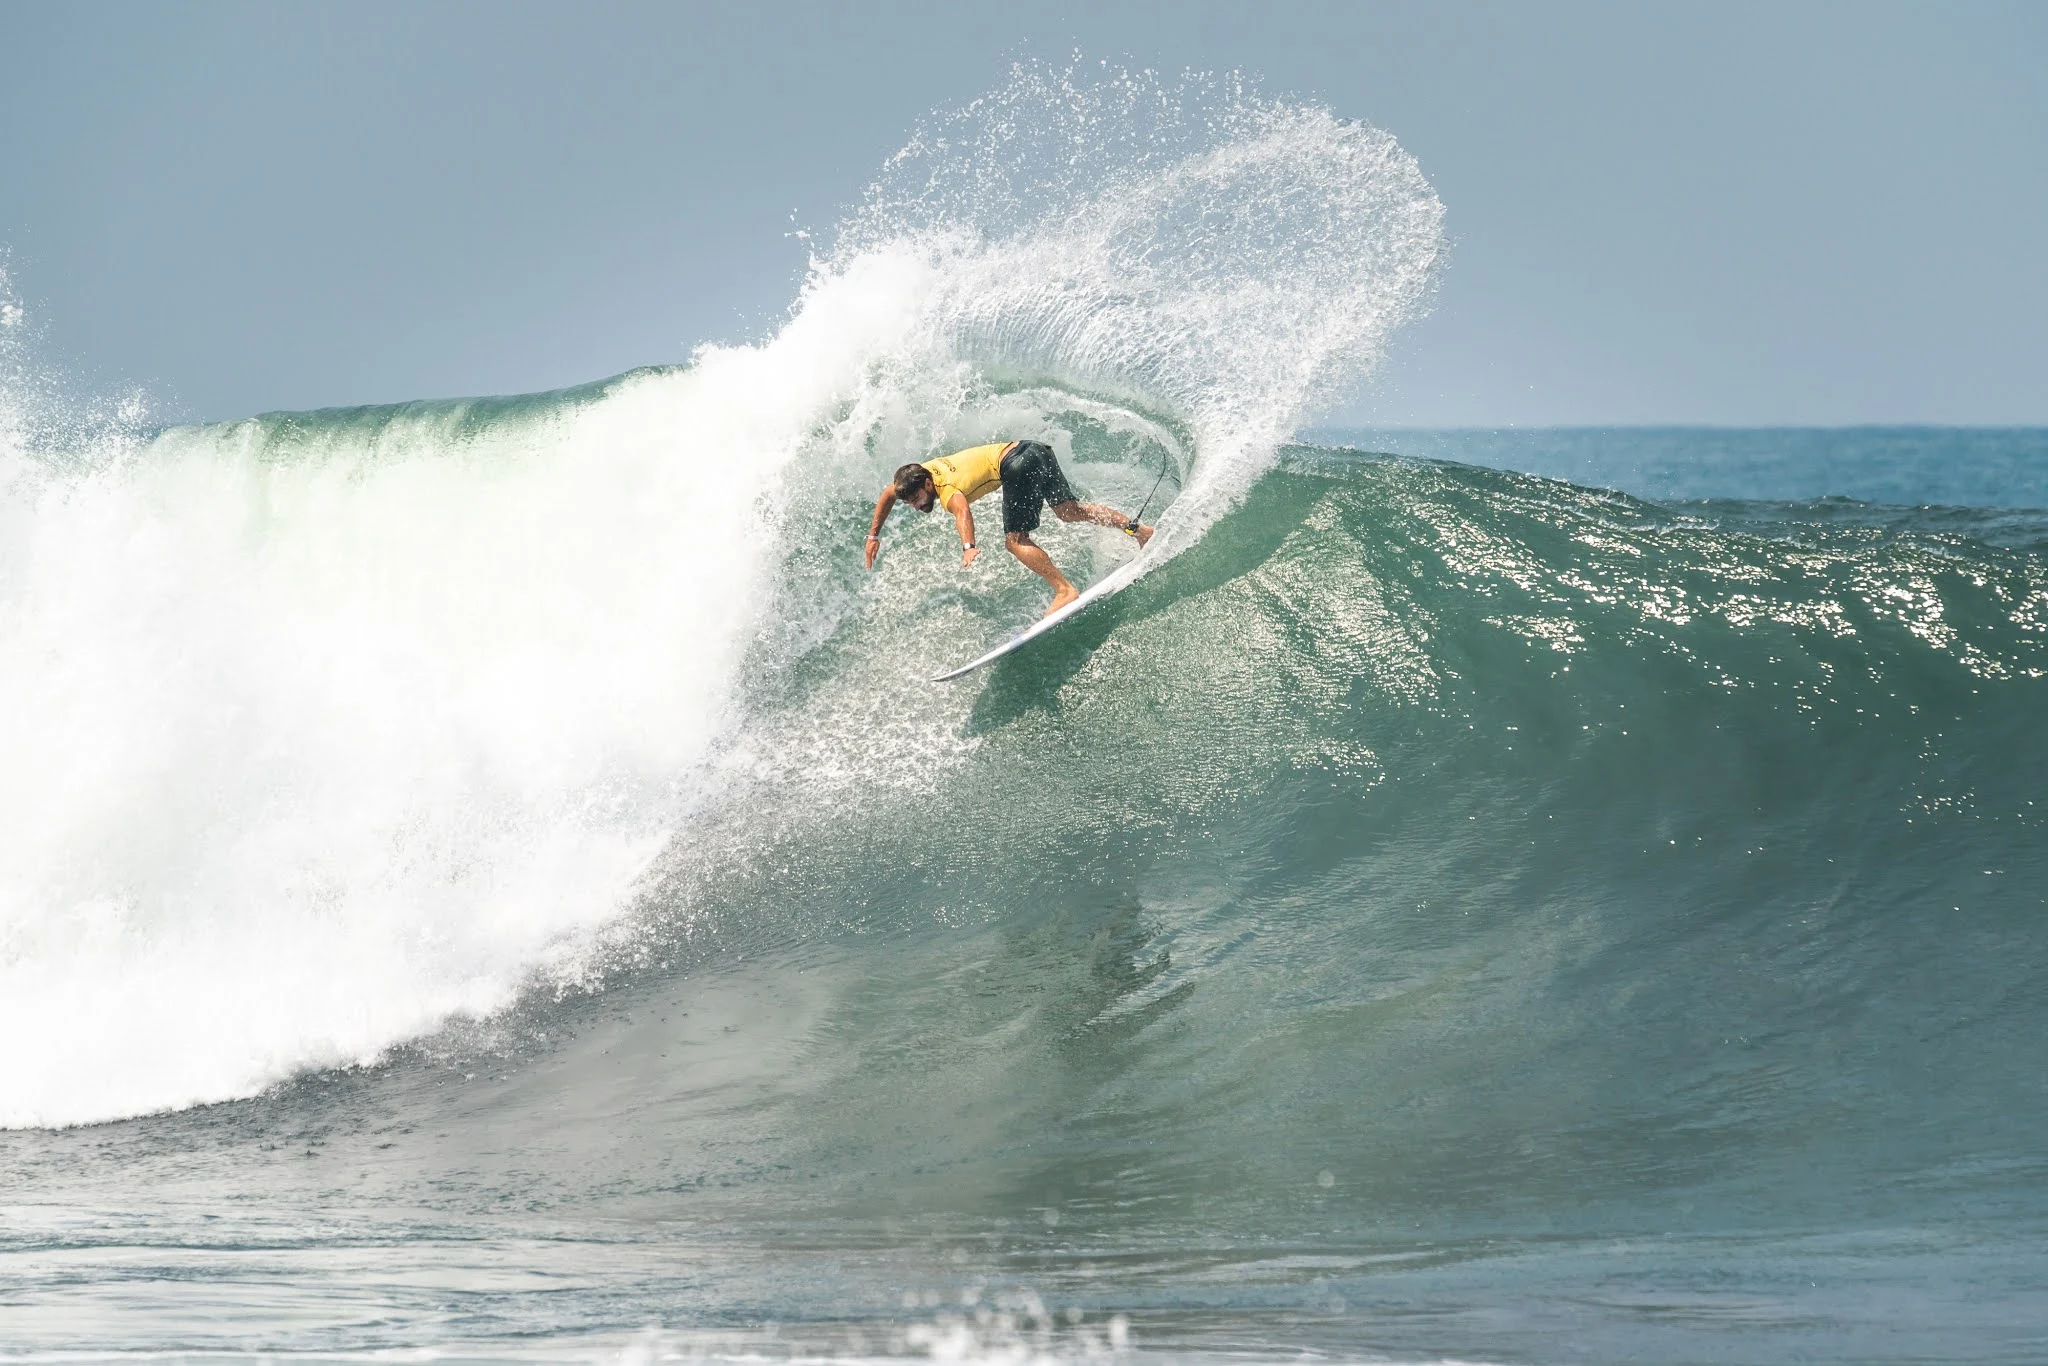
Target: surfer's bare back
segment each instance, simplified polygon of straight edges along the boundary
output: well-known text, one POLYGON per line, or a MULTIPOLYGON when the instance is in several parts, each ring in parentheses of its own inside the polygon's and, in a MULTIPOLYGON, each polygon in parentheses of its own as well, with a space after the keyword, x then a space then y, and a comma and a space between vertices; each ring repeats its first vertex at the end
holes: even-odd
POLYGON ((972 565, 978 554, 971 503, 1001 488, 1006 547, 1019 562, 1048 582, 1055 591, 1047 616, 1075 601, 1079 593, 1031 537, 1047 504, 1063 522, 1089 522, 1126 531, 1144 545, 1154 531, 1108 506, 1078 502, 1051 448, 1040 442, 1017 441, 976 446, 928 461, 903 465, 879 496, 865 547, 864 564, 871 570, 880 548, 879 532, 896 502, 903 501, 923 514, 938 505, 953 514, 963 546, 963 566, 972 565))

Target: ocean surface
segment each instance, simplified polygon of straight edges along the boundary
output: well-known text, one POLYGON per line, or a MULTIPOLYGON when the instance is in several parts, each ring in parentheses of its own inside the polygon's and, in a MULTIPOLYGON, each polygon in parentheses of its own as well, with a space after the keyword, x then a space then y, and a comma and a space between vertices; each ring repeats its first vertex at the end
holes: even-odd
MULTIPOLYGON (((1444 206, 1387 134, 1240 85, 1026 68, 978 104, 920 130, 846 219, 773 336, 557 393, 153 425, 144 405, 66 400, 11 298, 0 312, 0 1361, 762 1361, 2040 1362, 2048 1342, 2048 429, 1333 431, 1316 425, 1429 302, 1444 252, 1444 206), (1044 588, 1001 554, 962 571, 948 525, 899 514, 873 574, 858 558, 873 494, 902 459, 1012 435, 1049 441, 1087 496, 1133 507, 1163 475, 1156 564, 1105 606, 961 684, 923 682, 1033 619, 1044 588)), ((1132 554, 1126 537, 1051 523, 1042 541, 1079 582, 1132 554)))

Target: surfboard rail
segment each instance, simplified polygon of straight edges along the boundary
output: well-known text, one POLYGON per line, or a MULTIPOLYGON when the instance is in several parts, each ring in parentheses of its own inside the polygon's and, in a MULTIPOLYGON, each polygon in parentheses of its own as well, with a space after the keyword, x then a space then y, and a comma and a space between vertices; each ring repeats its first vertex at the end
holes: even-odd
POLYGON ((1041 637, 1095 603, 1104 600, 1136 579, 1146 561, 1142 554, 1121 566, 1082 592, 1078 598, 1058 612, 1042 618, 994 649, 956 668, 932 677, 930 682, 943 682, 957 679, 1015 651, 1041 637))

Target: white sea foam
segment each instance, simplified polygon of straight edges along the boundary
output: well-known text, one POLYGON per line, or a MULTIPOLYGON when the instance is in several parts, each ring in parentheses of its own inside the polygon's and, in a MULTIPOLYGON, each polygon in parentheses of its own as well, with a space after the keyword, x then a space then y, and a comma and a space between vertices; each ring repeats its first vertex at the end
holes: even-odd
POLYGON ((246 1095, 299 1069, 366 1062, 453 1017, 497 1011, 538 974, 575 978, 595 929, 619 914, 651 859, 680 837, 714 751, 746 718, 734 681, 776 600, 791 517, 864 498, 899 460, 1053 421, 1032 383, 1131 410, 1127 426, 1180 433, 1157 447, 1193 453, 1166 535, 1188 541, 1252 480, 1296 424, 1358 376, 1424 298, 1441 249, 1441 206, 1392 138, 1314 107, 1260 99, 1237 84, 1020 68, 1001 92, 917 136, 817 263, 786 326, 762 345, 702 350, 685 371, 637 373, 594 393, 520 402, 278 417, 132 437, 136 414, 67 428, 14 350, 0 403, 0 1038, 0 1127, 88 1122, 246 1095))
POLYGON ((842 312, 836 329, 795 325, 766 347, 705 352, 687 372, 629 377, 599 399, 499 419, 468 437, 462 410, 388 414, 368 423, 304 419, 305 443, 274 420, 174 431, 86 472, 15 481, 0 586, 0 1034, 0 1124, 76 1123, 246 1094, 298 1068, 362 1062, 452 1015, 500 1009, 535 970, 573 971, 581 934, 615 913, 691 797, 686 780, 728 719, 729 684, 767 590, 782 467, 870 349, 842 312))

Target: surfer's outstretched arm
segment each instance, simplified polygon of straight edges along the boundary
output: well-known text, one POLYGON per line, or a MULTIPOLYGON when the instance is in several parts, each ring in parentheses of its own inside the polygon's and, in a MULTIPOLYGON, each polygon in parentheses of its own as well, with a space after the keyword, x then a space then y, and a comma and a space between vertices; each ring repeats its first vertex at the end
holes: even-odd
POLYGON ((949 499, 947 508, 954 516, 963 547, 963 567, 972 565, 978 554, 971 506, 964 496, 956 492, 949 499))
POLYGON ((871 570, 880 547, 879 532, 898 498, 893 484, 884 489, 878 498, 868 535, 865 542, 864 567, 871 570))

